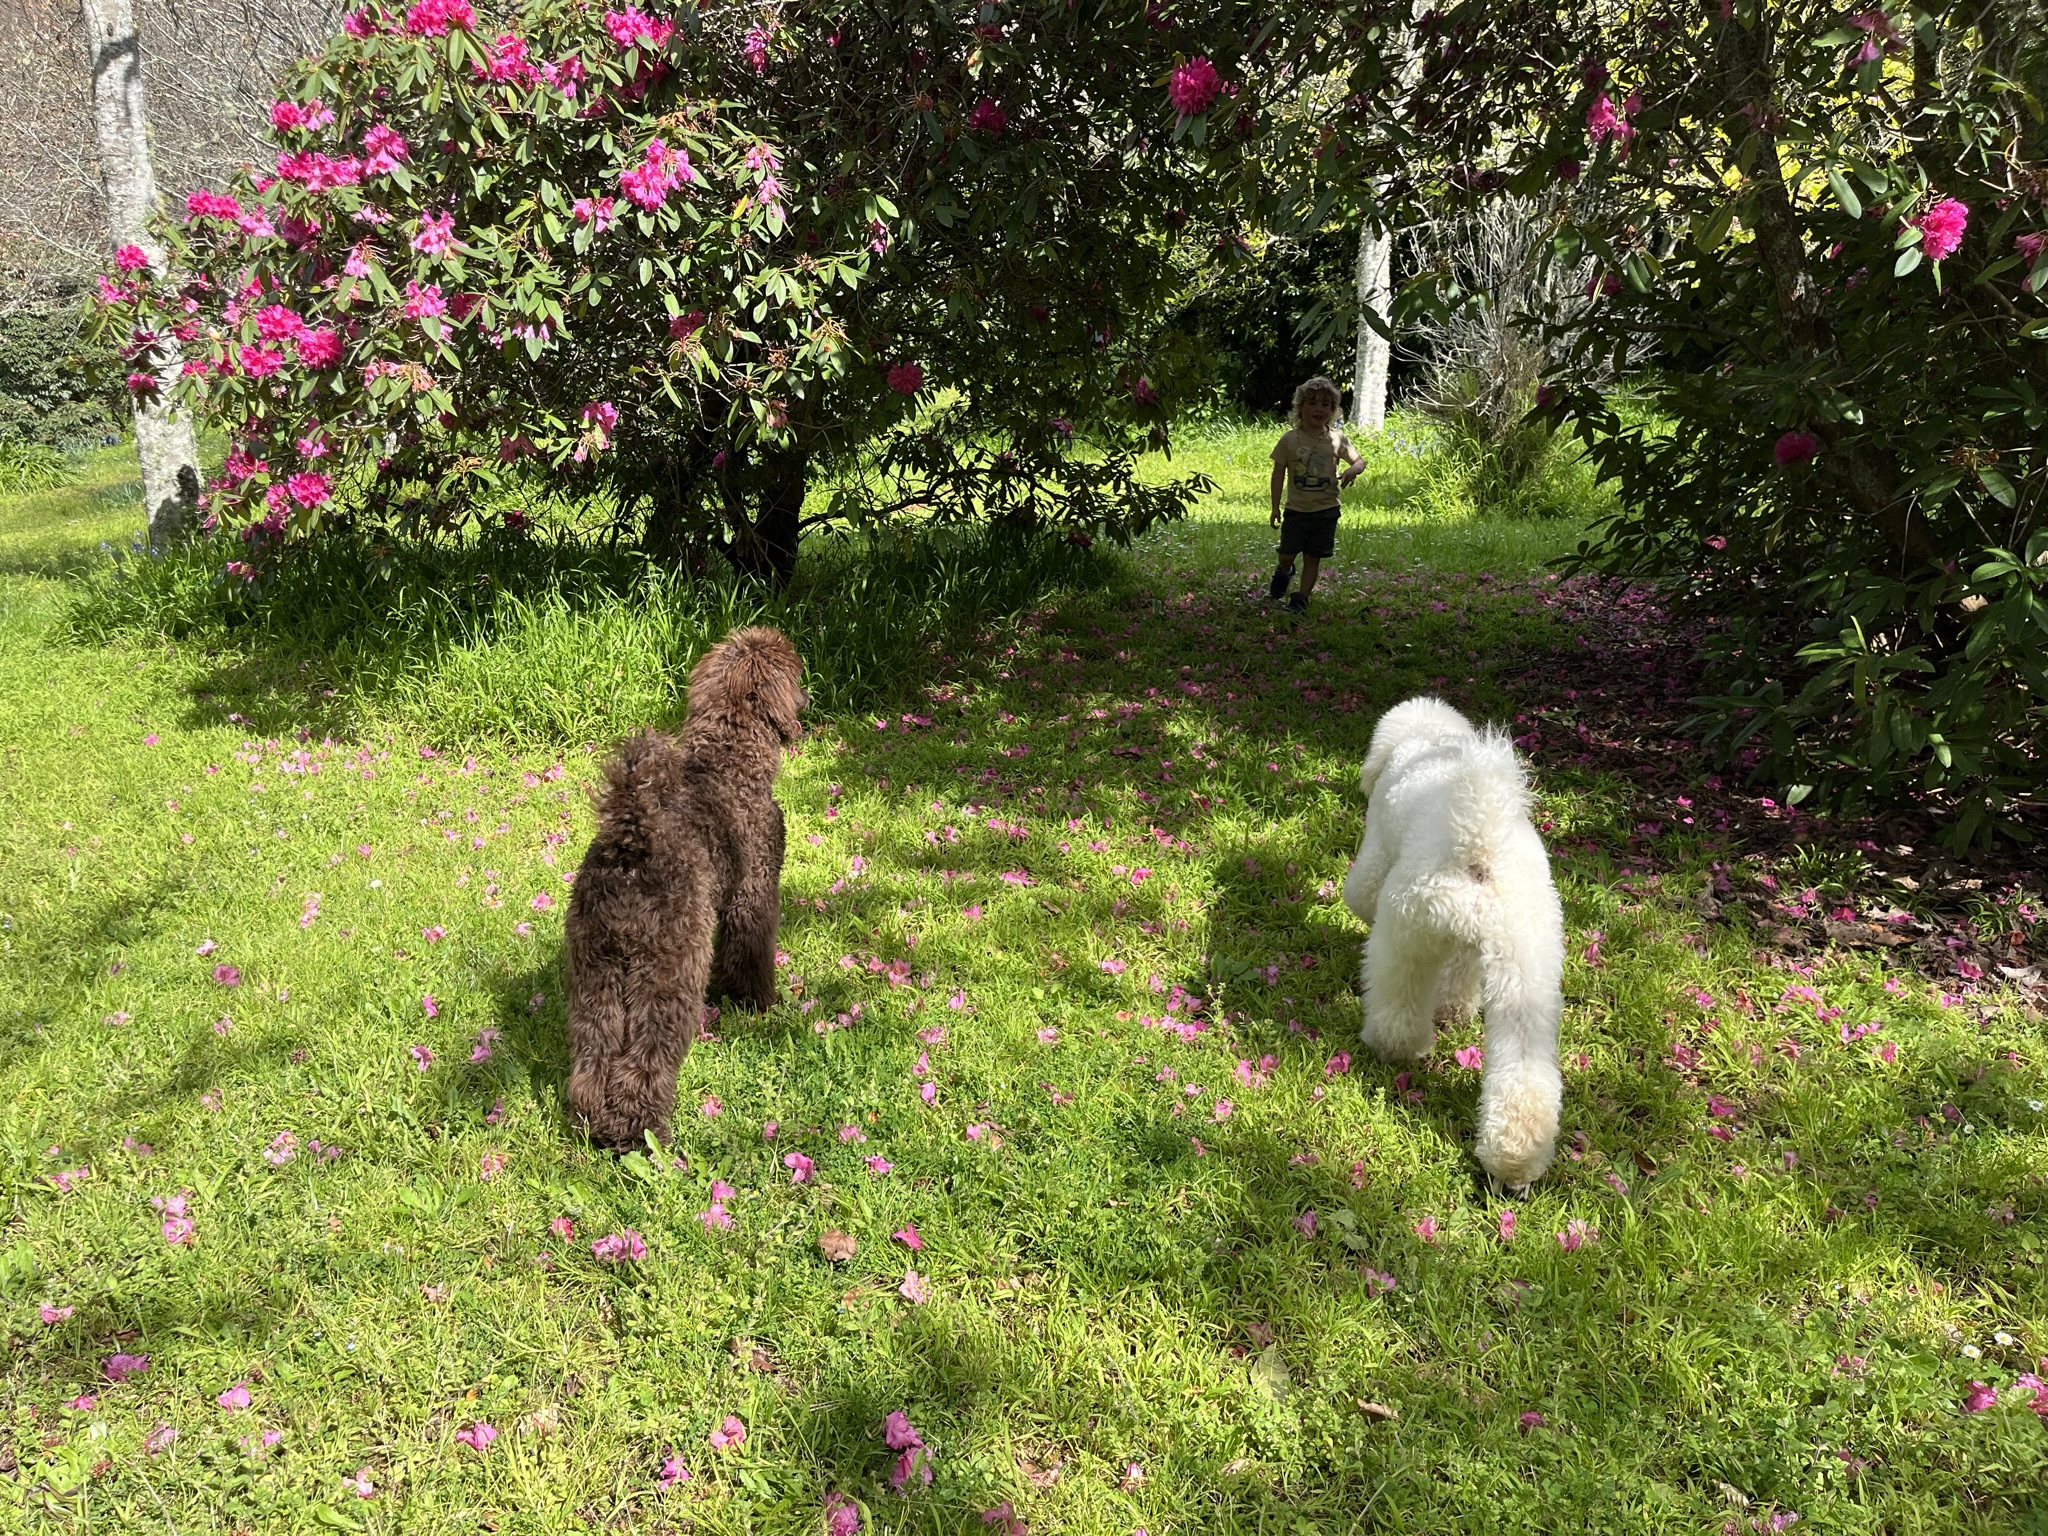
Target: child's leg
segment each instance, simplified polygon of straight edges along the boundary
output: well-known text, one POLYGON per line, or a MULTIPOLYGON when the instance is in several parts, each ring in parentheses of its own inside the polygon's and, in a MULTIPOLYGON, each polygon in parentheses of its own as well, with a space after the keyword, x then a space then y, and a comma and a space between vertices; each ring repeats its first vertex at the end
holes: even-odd
POLYGON ((1312 594, 1316 584, 1321 562, 1319 556, 1304 554, 1303 559, 1300 595, 1305 598, 1312 594))

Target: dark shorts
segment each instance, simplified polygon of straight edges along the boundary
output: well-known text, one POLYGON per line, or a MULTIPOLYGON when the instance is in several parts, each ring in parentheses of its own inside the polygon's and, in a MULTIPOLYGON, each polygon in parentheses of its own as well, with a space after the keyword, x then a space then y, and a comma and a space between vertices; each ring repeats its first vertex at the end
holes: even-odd
POLYGON ((1333 508, 1326 511, 1284 511, 1277 554, 1282 559, 1298 554, 1320 560, 1333 556, 1340 509, 1333 508))

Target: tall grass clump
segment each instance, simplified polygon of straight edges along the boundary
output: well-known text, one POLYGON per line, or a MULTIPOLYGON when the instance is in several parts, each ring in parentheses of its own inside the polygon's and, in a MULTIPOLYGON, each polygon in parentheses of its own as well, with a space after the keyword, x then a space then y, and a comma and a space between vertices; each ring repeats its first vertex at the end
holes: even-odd
POLYGON ((276 662, 303 663, 347 686, 362 708, 399 717, 443 741, 490 737, 524 745, 600 738, 632 725, 680 717, 687 670, 701 652, 735 626, 765 622, 791 633, 806 657, 806 683, 818 708, 840 715, 897 700, 944 647, 1071 591, 1112 587, 1125 576, 1118 556, 1005 526, 909 536, 848 536, 808 546, 798 576, 787 589, 774 590, 717 566, 700 574, 655 562, 632 548, 567 536, 525 536, 494 528, 472 539, 399 541, 342 528, 272 552, 254 581, 226 573, 228 561, 245 553, 238 539, 197 540, 160 558, 117 558, 83 583, 65 624, 72 639, 91 645, 169 638, 276 662))
POLYGON ((79 477, 76 463, 54 447, 40 443, 0 438, 0 495, 20 495, 55 489, 71 483, 79 477))

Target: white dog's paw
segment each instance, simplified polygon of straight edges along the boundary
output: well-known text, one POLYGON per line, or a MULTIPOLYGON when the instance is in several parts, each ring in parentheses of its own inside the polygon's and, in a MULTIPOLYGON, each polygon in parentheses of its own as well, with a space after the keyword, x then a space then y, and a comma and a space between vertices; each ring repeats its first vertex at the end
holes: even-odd
POLYGON ((1435 1045, 1435 1029, 1433 1023, 1425 1018, 1418 1027, 1412 1022, 1397 1024, 1391 1029, 1376 1027, 1374 1014, 1367 1012, 1359 1034, 1360 1041, 1383 1061, 1413 1060, 1427 1056, 1435 1045))

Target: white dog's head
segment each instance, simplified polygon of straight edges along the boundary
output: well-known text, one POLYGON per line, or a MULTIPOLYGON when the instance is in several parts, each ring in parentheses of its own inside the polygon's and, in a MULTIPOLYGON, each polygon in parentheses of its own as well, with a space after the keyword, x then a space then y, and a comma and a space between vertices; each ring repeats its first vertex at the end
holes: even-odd
POLYGON ((1439 698, 1420 696, 1404 701, 1386 712, 1376 725, 1361 772, 1361 792, 1369 800, 1395 749, 1411 743, 1431 743, 1449 740, 1467 741, 1476 737, 1475 728, 1460 712, 1439 698))

